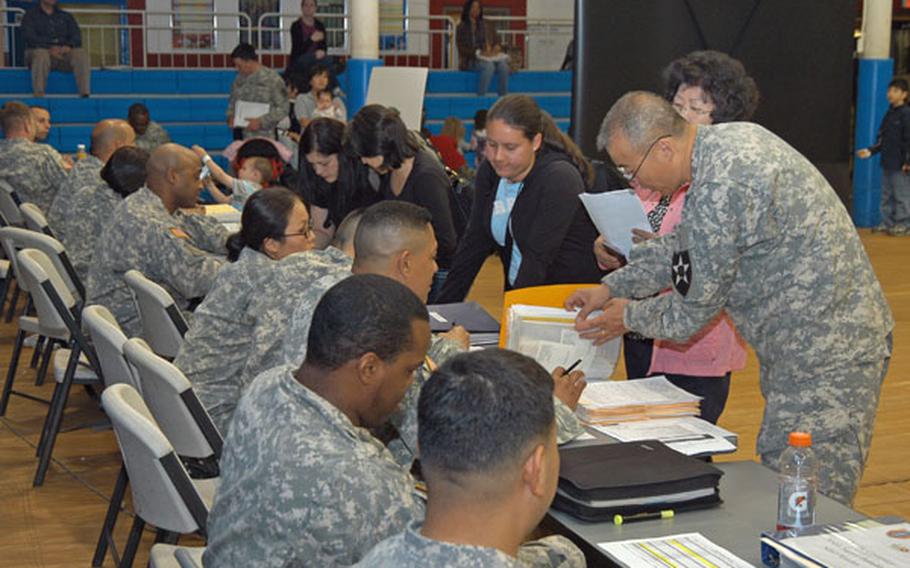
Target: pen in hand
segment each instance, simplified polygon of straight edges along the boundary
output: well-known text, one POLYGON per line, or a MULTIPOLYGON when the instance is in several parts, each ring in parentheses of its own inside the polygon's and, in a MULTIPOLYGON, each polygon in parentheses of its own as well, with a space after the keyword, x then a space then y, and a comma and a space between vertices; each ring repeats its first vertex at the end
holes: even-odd
POLYGON ((565 374, 568 374, 572 372, 582 361, 582 359, 578 359, 571 365, 565 370, 565 374))

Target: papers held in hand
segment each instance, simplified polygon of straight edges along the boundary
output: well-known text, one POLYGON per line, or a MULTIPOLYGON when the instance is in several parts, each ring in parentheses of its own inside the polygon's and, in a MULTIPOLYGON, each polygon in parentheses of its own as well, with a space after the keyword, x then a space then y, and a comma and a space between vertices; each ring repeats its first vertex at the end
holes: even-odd
POLYGON ((633 245, 632 240, 632 229, 639 229, 650 232, 652 228, 640 200, 631 189, 595 194, 584 193, 579 196, 589 215, 608 247, 622 254, 628 258, 633 245))
POLYGON ((241 101, 236 101, 233 118, 233 127, 247 127, 249 119, 256 119, 268 114, 271 106, 267 103, 241 101))
MULTIPOLYGON (((581 362, 576 369, 584 372, 588 380, 605 379, 611 376, 618 358, 621 339, 617 338, 600 346, 596 346, 588 339, 581 338, 574 328, 576 313, 564 309, 516 304, 510 307, 506 320, 507 332, 506 348, 519 352, 533 358, 551 373, 557 367, 566 368, 580 358, 581 362)), ((597 311, 589 317, 598 316, 597 311)))

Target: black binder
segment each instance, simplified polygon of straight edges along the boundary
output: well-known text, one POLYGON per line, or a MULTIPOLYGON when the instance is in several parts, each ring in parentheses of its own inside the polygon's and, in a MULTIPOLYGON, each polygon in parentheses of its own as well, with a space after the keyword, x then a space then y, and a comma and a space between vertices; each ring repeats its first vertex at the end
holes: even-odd
POLYGON ((557 494, 553 506, 581 519, 595 521, 612 520, 614 514, 631 515, 670 509, 677 511, 714 506, 721 502, 717 486, 723 472, 710 464, 677 452, 658 441, 640 441, 624 443, 593 445, 560 449, 561 465, 557 494))
POLYGON ((450 330, 456 324, 462 326, 470 333, 498 333, 500 329, 500 323, 474 301, 457 303, 427 305, 428 309, 431 313, 430 323, 432 332, 441 332, 450 330))

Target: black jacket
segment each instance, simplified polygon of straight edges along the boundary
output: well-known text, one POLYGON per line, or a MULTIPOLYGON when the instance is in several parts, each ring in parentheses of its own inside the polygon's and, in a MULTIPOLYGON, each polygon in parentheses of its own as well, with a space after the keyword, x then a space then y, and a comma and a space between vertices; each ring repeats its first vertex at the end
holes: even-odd
MULTIPOLYGON (((302 22, 299 18, 292 23, 290 30, 292 45, 288 68, 301 56, 311 51, 315 51, 321 49, 327 52, 327 45, 325 36, 320 42, 314 42, 307 36, 303 36, 303 26, 302 22)), ((326 29, 324 24, 318 19, 314 19, 314 27, 319 31, 326 35, 326 29)))
POLYGON ((889 107, 881 123, 876 144, 868 149, 874 154, 881 152, 881 166, 884 170, 893 171, 901 170, 904 165, 910 164, 910 107, 903 105, 899 107, 889 107))
POLYGON ((451 269, 437 303, 462 302, 490 251, 496 250, 500 254, 504 268, 505 289, 564 283, 597 283, 604 274, 598 269, 592 246, 597 232, 578 196, 585 191, 585 185, 578 170, 566 154, 556 151, 541 150, 537 155, 534 167, 524 180, 524 185, 515 202, 511 217, 511 232, 507 231, 505 246, 499 246, 493 238, 490 226, 493 207, 500 178, 487 160, 479 168, 475 184, 475 196, 470 222, 460 243, 451 269), (511 259, 513 238, 521 252, 522 260, 513 286, 508 285, 507 272, 511 259))

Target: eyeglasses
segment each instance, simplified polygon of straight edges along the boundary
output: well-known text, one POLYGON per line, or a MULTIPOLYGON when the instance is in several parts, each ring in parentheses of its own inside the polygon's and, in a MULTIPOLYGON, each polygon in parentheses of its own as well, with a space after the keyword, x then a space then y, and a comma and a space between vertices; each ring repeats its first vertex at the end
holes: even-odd
POLYGON ((709 109, 701 108, 683 104, 681 103, 673 102, 672 105, 675 110, 682 116, 685 117, 687 113, 691 113, 698 116, 703 117, 710 115, 714 109, 709 109))
POLYGON ((314 233, 314 224, 312 219, 308 219, 305 230, 303 232, 287 233, 283 234, 283 237, 303 236, 308 237, 314 233))
POLYGON ((649 146, 638 165, 635 169, 630 171, 625 166, 618 166, 617 169, 626 180, 630 182, 635 178, 647 159, 654 146, 661 140, 672 137, 672 134, 665 134, 655 139, 649 146))

